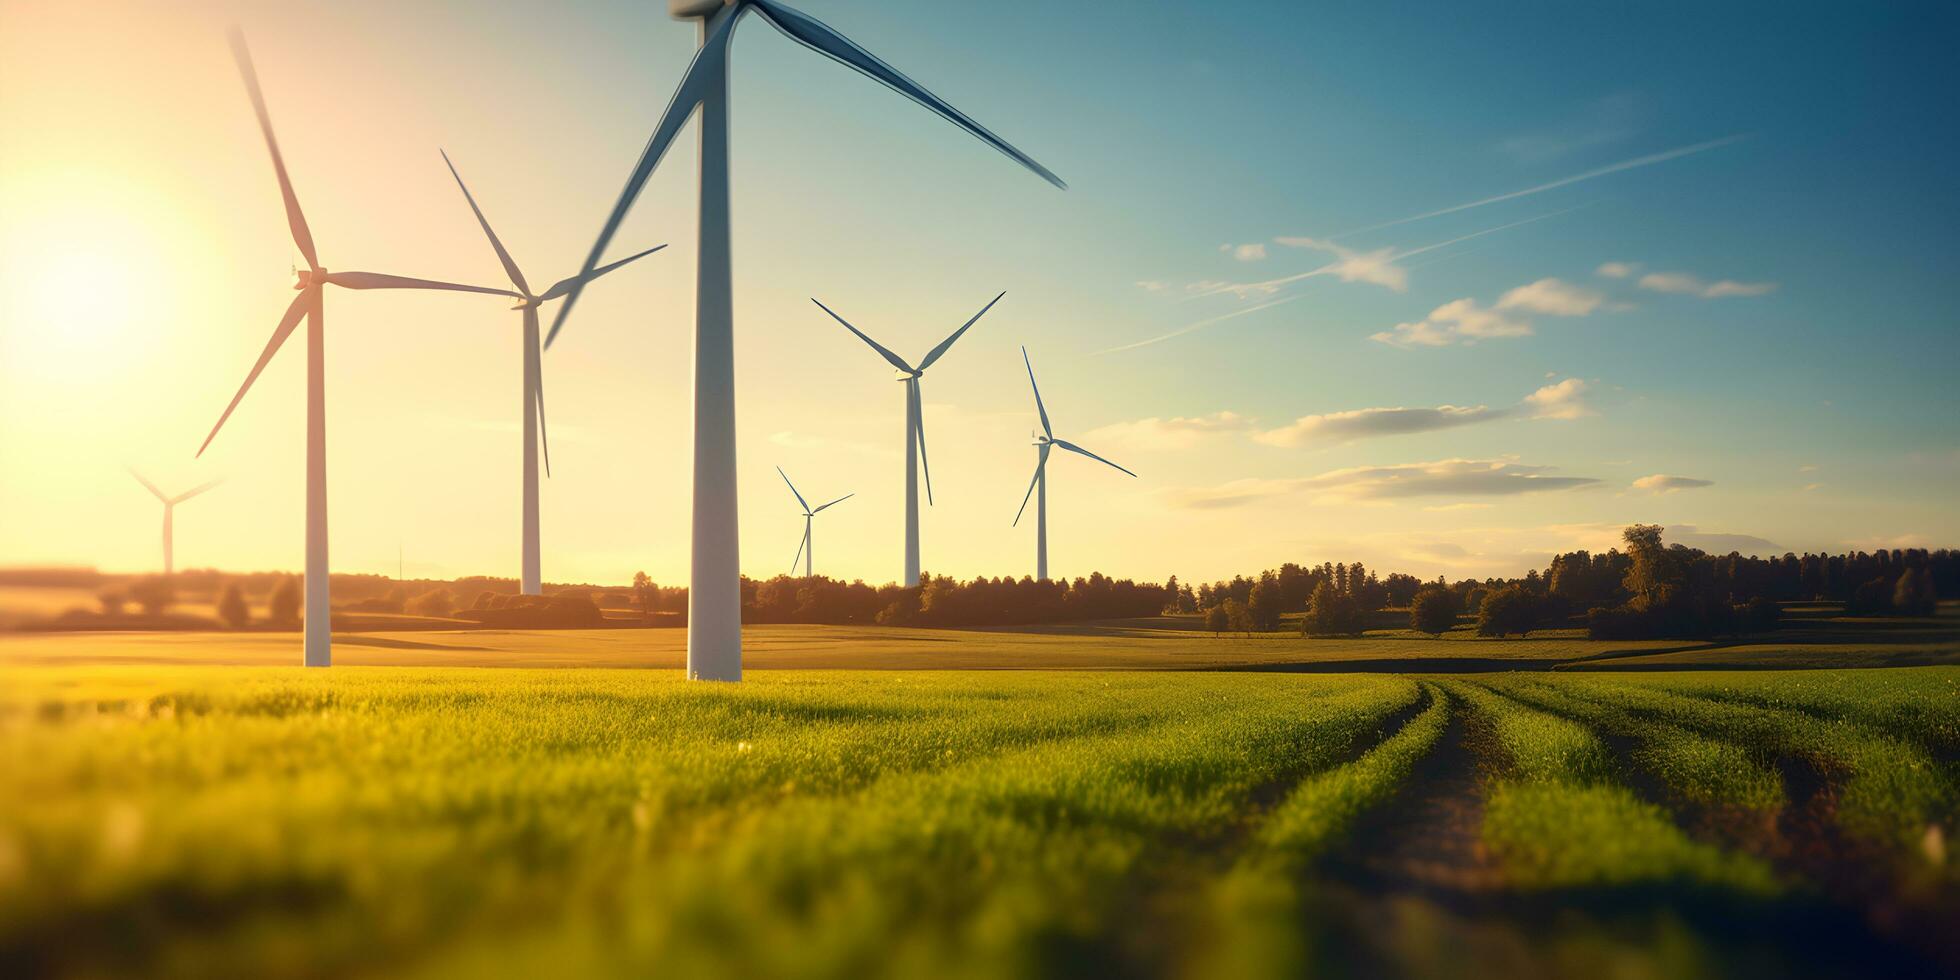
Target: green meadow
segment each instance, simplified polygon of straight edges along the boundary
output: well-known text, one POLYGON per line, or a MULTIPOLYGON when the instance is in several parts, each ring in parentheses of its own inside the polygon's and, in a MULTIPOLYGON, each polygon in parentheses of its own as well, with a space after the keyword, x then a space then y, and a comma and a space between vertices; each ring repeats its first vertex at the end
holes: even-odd
MULTIPOLYGON (((345 666, 326 671, 187 663, 155 645, 188 639, 61 637, 75 661, 61 664, 48 639, 8 638, 0 656, 0 973, 10 976, 227 975, 1033 975, 1244 976, 1344 970, 1383 975, 1607 974, 1616 976, 1930 974, 1955 966, 1960 866, 1951 852, 1960 802, 1960 666, 1798 671, 1395 673, 1196 671, 754 670, 742 685, 687 684, 674 670, 345 666)), ((421 635, 414 642, 495 648, 497 636, 421 635)), ((976 634, 1067 649, 1071 636, 976 634)), ((658 631, 616 631, 622 644, 658 631)))

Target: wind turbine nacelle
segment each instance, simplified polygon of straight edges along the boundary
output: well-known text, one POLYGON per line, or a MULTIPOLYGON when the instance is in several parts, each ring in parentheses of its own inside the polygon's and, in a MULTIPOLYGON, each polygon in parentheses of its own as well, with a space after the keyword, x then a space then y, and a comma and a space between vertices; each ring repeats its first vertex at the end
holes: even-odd
POLYGON ((324 270, 299 269, 295 271, 296 283, 294 287, 297 290, 303 290, 315 284, 316 278, 323 283, 327 274, 324 270))
POLYGON ((736 0, 669 0, 669 10, 671 18, 684 20, 709 18, 723 7, 732 5, 736 0))

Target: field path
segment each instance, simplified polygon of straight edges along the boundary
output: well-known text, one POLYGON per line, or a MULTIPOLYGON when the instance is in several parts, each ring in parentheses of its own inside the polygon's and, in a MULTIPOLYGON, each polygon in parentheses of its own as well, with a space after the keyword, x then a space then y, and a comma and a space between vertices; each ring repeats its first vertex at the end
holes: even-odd
POLYGON ((1364 819, 1345 858, 1336 860, 1334 871, 1371 891, 1398 893, 1420 892, 1437 898, 1491 893, 1503 887, 1502 875, 1481 843, 1485 796, 1465 705, 1455 701, 1447 726, 1435 745, 1416 766, 1397 798, 1379 812, 1364 819))

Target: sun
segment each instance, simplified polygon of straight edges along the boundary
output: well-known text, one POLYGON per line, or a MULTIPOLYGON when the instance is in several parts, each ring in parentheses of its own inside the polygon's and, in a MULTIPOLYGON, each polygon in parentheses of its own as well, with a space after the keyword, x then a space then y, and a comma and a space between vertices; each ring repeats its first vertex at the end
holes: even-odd
POLYGON ((167 308, 173 290, 163 268, 169 263, 168 228, 159 227, 158 209, 146 201, 112 200, 100 188, 78 189, 68 180, 58 186, 33 188, 33 206, 11 216, 0 236, 0 324, 10 356, 120 359, 131 347, 148 348, 142 334, 153 329, 160 309, 167 308))

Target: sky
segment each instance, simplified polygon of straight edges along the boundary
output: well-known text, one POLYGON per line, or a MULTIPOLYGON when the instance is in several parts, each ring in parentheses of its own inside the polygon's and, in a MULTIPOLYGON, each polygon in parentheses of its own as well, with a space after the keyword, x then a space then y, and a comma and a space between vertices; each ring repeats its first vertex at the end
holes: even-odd
MULTIPOLYGON (((1210 580, 1290 562, 1352 561, 1429 576, 1515 575, 1564 549, 1610 547, 1625 523, 1659 523, 1681 544, 1761 553, 1960 544, 1960 413, 1954 108, 1956 13, 1938 5, 1633 6, 1241 3, 1202 17, 1187 4, 891 3, 803 0, 802 5, 1063 176, 1063 192, 903 98, 746 19, 732 57, 734 257, 742 570, 759 578, 788 570, 803 524, 777 465, 811 498, 857 494, 816 519, 817 573, 885 583, 902 572, 903 390, 882 360, 809 302, 814 296, 885 345, 916 359, 1004 289, 1007 295, 923 379, 935 503, 922 517, 926 569, 961 576, 1033 573, 1033 522, 1010 526, 1035 464, 1025 344, 1058 433, 1139 473, 1059 454, 1049 469, 1051 571, 1210 580)), ((176 515, 177 566, 297 570, 303 554, 304 345, 288 345, 200 460, 195 452, 289 303, 297 255, 224 33, 234 22, 248 34, 286 158, 325 266, 503 286, 501 270, 437 153, 445 148, 533 283, 575 273, 688 60, 696 33, 653 2, 459 3, 0 2, 0 565, 77 564, 124 572, 159 568, 158 506, 125 465, 172 491, 224 479, 176 515)), ((326 377, 334 570, 442 577, 517 573, 521 371, 518 315, 491 296, 329 292, 326 377)), ((691 129, 662 164, 611 253, 670 245, 590 288, 544 364, 553 471, 542 492, 546 580, 684 584, 687 556, 696 157, 691 129)))

